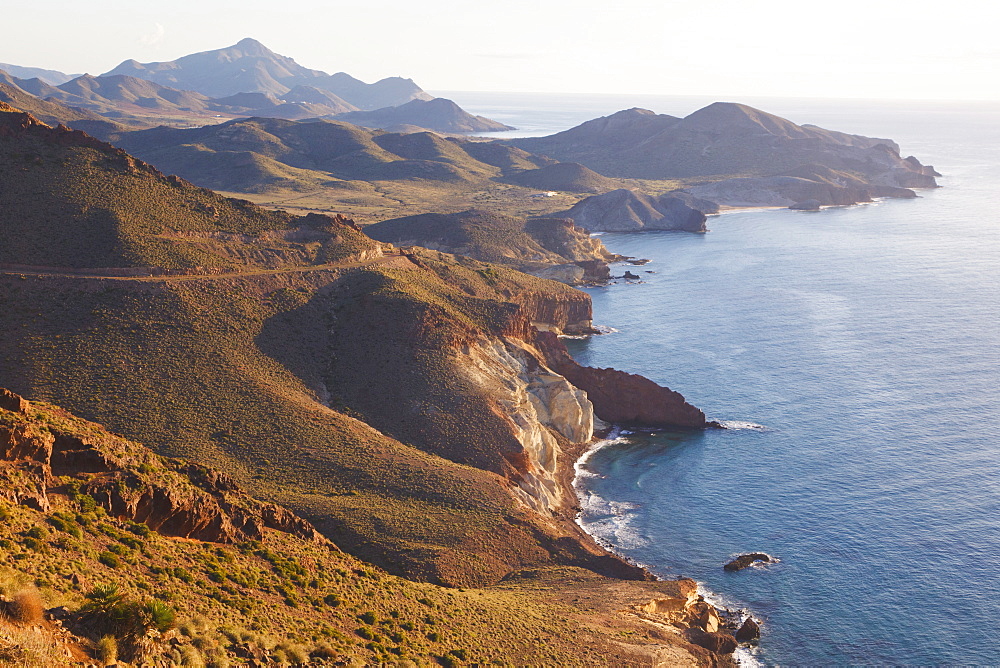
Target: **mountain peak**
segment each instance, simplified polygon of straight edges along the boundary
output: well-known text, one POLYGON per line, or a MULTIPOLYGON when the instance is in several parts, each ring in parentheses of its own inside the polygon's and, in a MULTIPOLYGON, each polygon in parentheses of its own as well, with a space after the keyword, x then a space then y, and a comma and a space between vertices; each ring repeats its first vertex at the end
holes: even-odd
POLYGON ((238 48, 247 55, 253 55, 260 56, 273 55, 273 52, 260 42, 252 38, 248 37, 241 40, 231 48, 238 48))
POLYGON ((682 120, 681 125, 684 129, 715 132, 739 130, 763 131, 769 134, 790 137, 801 136, 809 134, 795 123, 744 104, 727 102, 715 102, 690 114, 682 120))

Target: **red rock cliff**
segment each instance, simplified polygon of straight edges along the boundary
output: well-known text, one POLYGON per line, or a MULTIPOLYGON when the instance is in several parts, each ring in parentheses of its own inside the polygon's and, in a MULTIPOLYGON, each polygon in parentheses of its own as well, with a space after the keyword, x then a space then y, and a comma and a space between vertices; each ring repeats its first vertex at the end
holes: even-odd
POLYGON ((644 377, 613 369, 601 369, 581 366, 571 358, 565 346, 554 333, 540 331, 536 345, 545 354, 548 365, 575 386, 585 391, 593 405, 595 414, 604 421, 630 425, 661 428, 672 427, 702 428, 710 426, 703 412, 685 401, 683 396, 644 377))

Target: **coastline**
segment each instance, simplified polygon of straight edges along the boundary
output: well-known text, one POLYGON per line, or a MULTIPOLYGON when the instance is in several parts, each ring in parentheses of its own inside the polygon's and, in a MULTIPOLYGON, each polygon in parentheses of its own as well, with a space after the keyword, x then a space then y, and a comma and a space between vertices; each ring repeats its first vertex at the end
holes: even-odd
MULTIPOLYGON (((595 433, 595 438, 574 459, 571 467, 572 476, 569 482, 576 499, 574 523, 587 538, 609 554, 629 565, 642 570, 655 582, 672 582, 652 572, 653 565, 638 562, 619 553, 615 544, 588 531, 584 520, 585 508, 588 504, 582 482, 586 477, 599 475, 586 470, 587 463, 597 452, 622 442, 630 432, 616 424, 610 424, 595 433)), ((762 621, 746 608, 733 609, 726 605, 724 595, 708 589, 703 582, 693 581, 696 585, 697 597, 713 608, 720 618, 735 630, 747 619, 752 619, 759 625, 762 621)), ((731 658, 735 665, 753 668, 764 665, 758 658, 757 644, 738 643, 735 652, 720 655, 731 658)), ((672 581, 681 581, 689 579, 682 576, 672 581)))

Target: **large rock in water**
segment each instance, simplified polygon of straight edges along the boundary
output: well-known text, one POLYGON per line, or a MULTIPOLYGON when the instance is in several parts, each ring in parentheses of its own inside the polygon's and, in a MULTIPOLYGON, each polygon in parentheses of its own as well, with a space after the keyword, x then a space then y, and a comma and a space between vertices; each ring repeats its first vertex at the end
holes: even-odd
POLYGON ((716 213, 719 207, 713 202, 685 193, 671 193, 656 197, 626 189, 617 189, 604 194, 589 197, 579 202, 570 209, 557 215, 572 219, 576 225, 591 232, 606 231, 673 230, 701 233, 706 231, 706 213, 716 213))
POLYGON ((724 569, 728 571, 737 571, 749 567, 757 562, 772 563, 775 561, 771 556, 765 553, 749 553, 737 557, 725 565, 724 569))
POLYGON ((752 618, 748 617, 734 635, 735 639, 740 643, 746 643, 754 641, 760 637, 760 628, 758 623, 752 618))

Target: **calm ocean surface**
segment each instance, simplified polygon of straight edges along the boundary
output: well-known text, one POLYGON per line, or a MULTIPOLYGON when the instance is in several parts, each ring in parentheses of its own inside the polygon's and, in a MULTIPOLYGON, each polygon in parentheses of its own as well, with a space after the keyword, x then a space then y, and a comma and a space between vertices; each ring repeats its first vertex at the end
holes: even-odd
MULTIPOLYGON (((711 218, 705 236, 680 233, 605 234, 602 238, 610 250, 653 260, 637 270, 645 282, 591 289, 596 323, 616 328, 616 333, 568 343, 580 363, 639 372, 682 393, 712 418, 762 426, 720 432, 630 434, 593 453, 580 480, 586 528, 616 550, 667 578, 683 574, 699 580, 725 604, 747 608, 764 621, 762 643, 754 658, 767 665, 904 664, 999 664, 1000 628, 1000 105, 774 100, 741 100, 798 122, 897 140, 904 150, 942 171, 941 189, 920 192, 920 199, 808 212, 773 210, 737 212, 711 218), (727 574, 721 566, 735 554, 762 550, 782 560, 768 567, 727 574)), ((674 97, 564 96, 446 93, 467 109, 523 128, 523 134, 547 134, 632 105, 683 116, 712 100, 674 97)))

